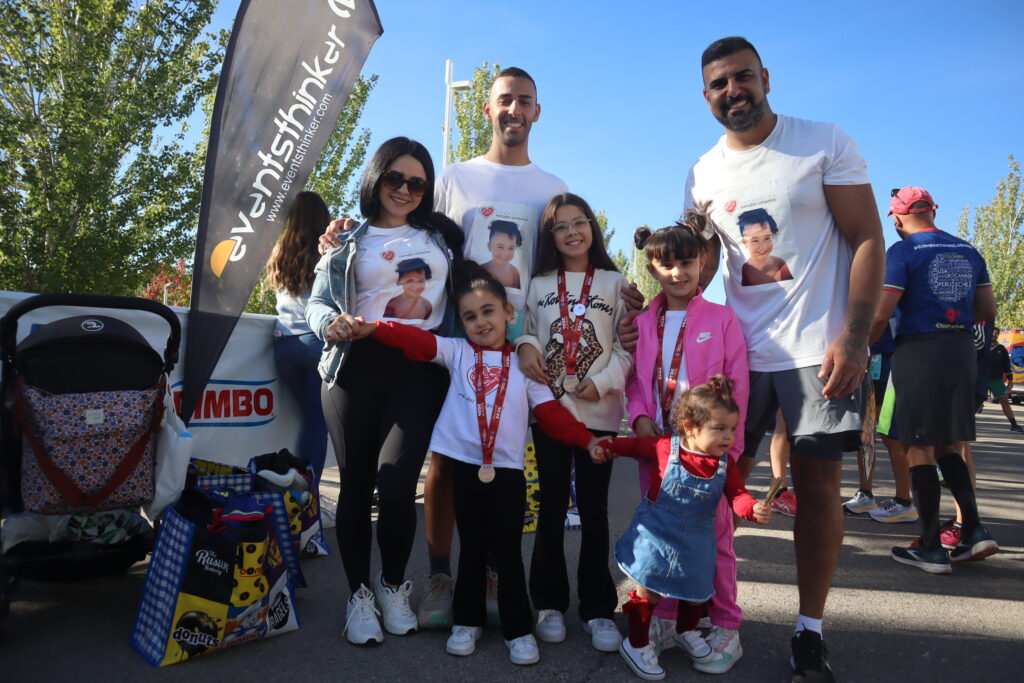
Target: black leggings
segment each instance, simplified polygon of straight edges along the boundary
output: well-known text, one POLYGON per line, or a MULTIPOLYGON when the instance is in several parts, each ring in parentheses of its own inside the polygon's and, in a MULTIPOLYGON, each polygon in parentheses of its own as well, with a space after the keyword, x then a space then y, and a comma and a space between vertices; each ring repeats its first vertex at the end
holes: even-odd
POLYGON ((354 342, 333 388, 324 387, 321 394, 324 414, 340 469, 340 485, 336 530, 342 563, 352 592, 358 591, 360 583, 370 587, 371 528, 371 499, 375 486, 379 494, 377 537, 384 581, 395 586, 402 583, 415 534, 416 522, 415 493, 433 428, 447 391, 449 377, 446 370, 434 364, 410 361, 399 351, 370 338, 354 342))
MULTIPOLYGON (((570 491, 570 466, 575 463, 576 481, 576 498, 582 527, 580 552, 577 569, 578 609, 581 620, 586 621, 596 618, 612 618, 617 602, 616 588, 609 569, 609 544, 608 495, 613 461, 598 465, 593 463, 587 450, 558 442, 535 427, 533 431, 540 484, 540 505, 539 520, 532 558, 529 583, 531 597, 536 610, 553 609, 564 613, 570 605, 570 589, 564 546, 565 523, 570 491)), ((591 431, 596 437, 614 436, 613 432, 591 431)))
POLYGON ((498 467, 493 482, 483 483, 478 480, 479 467, 452 459, 455 511, 460 547, 457 577, 453 601, 453 618, 456 625, 485 626, 486 565, 490 549, 493 566, 500 578, 498 585, 498 607, 504 639, 511 640, 531 633, 532 614, 528 597, 521 551, 526 485, 522 470, 498 467))

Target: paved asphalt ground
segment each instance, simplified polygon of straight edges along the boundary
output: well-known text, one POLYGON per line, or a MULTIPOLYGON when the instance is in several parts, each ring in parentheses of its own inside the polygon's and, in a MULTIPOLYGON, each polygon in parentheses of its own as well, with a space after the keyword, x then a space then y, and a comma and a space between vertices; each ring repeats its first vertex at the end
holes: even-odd
MULTIPOLYGON (((139 564, 125 576, 61 585, 23 581, 16 590, 10 614, 0 630, 0 681, 287 681, 291 683, 328 680, 637 681, 619 655, 593 651, 572 606, 567 616, 569 638, 560 645, 541 644, 541 663, 528 668, 511 665, 498 629, 488 628, 473 657, 457 658, 444 653, 445 632, 424 632, 408 637, 388 636, 379 648, 355 648, 343 639, 345 589, 340 563, 337 556, 305 560, 304 570, 312 586, 299 592, 300 631, 163 669, 150 668, 130 647, 129 637, 146 567, 139 564)), ((826 616, 825 633, 839 681, 1022 681, 1024 636, 1024 437, 1010 433, 997 405, 987 404, 979 420, 979 441, 975 447, 981 515, 1003 550, 984 562, 955 566, 952 576, 932 576, 890 561, 889 547, 910 541, 917 524, 883 525, 864 517, 847 517, 845 541, 826 616)), ((747 614, 741 631, 744 656, 730 673, 716 677, 695 672, 677 649, 666 651, 661 660, 671 680, 789 682, 789 644, 797 601, 791 537, 792 519, 775 515, 769 528, 741 527, 737 533, 741 605, 747 614)), ((613 537, 626 527, 637 499, 636 466, 632 461, 616 461, 611 508, 613 537)), ((418 584, 413 598, 417 602, 427 569, 422 524, 407 574, 418 584)), ((881 445, 875 495, 892 495, 891 469, 881 445)), ((753 495, 763 494, 770 476, 766 457, 760 458, 750 480, 753 495)), ((854 494, 857 484, 855 459, 849 454, 844 464, 843 496, 854 494)), ((573 564, 578 550, 578 534, 568 533, 567 549, 573 564)), ((944 489, 943 512, 949 515, 953 501, 944 489)), ((526 536, 523 555, 528 559, 534 540, 526 536)), ((616 569, 621 597, 629 587, 616 569)), ((615 614, 621 631, 626 627, 621 613, 615 614)))

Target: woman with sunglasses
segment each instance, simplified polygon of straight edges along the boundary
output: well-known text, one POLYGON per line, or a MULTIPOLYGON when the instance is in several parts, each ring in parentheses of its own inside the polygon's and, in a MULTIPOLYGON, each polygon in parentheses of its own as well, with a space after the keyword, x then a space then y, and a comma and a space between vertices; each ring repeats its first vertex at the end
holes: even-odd
POLYGON ((419 308, 421 317, 403 317, 398 321, 450 337, 454 330, 454 314, 448 298, 454 259, 461 258, 464 239, 460 228, 442 214, 431 212, 435 171, 428 151, 419 143, 402 136, 386 141, 376 152, 361 177, 360 212, 367 219, 342 237, 340 246, 327 252, 319 261, 306 313, 309 325, 325 346, 318 368, 323 379, 322 407, 341 471, 336 531, 342 562, 352 594, 346 609, 347 640, 358 645, 382 642, 383 636, 376 614, 379 606, 385 631, 400 636, 417 630, 417 618, 408 605, 413 584, 404 577, 416 525, 415 492, 433 427, 448 389, 449 375, 439 365, 410 361, 399 351, 370 338, 351 341, 355 319, 377 320, 383 318, 389 302, 403 293, 401 263, 415 262, 431 274, 420 295, 430 304, 419 308), (377 535, 382 571, 370 578, 371 536, 371 497, 376 486, 379 496, 377 535))

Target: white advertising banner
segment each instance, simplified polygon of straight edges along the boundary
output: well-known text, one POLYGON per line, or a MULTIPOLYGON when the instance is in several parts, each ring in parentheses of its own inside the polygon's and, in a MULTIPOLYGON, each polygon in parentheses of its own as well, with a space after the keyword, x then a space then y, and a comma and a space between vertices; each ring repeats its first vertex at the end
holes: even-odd
MULTIPOLYGON (((276 318, 272 316, 246 313, 241 316, 202 395, 188 428, 193 437, 193 457, 243 466, 254 456, 284 448, 295 452, 300 423, 297 407, 287 389, 279 379, 273 360, 272 341, 276 318)), ((120 319, 134 326, 162 356, 169 333, 167 322, 148 312, 59 306, 37 309, 23 316, 18 323, 18 342, 40 325, 68 317, 91 314, 103 315, 120 319)), ((180 403, 188 308, 172 307, 182 323, 182 357, 169 377, 177 408, 180 403)), ((0 290, 0 316, 15 303, 32 295, 0 290)))

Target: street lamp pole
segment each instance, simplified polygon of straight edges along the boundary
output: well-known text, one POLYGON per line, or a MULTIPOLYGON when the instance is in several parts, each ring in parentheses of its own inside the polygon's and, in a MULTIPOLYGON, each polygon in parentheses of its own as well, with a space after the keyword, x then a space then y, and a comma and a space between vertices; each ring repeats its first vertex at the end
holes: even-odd
POLYGON ((442 169, 451 163, 450 152, 451 130, 451 115, 454 91, 459 90, 467 90, 471 87, 468 80, 452 81, 453 71, 453 62, 449 58, 445 63, 445 111, 443 133, 442 169))

